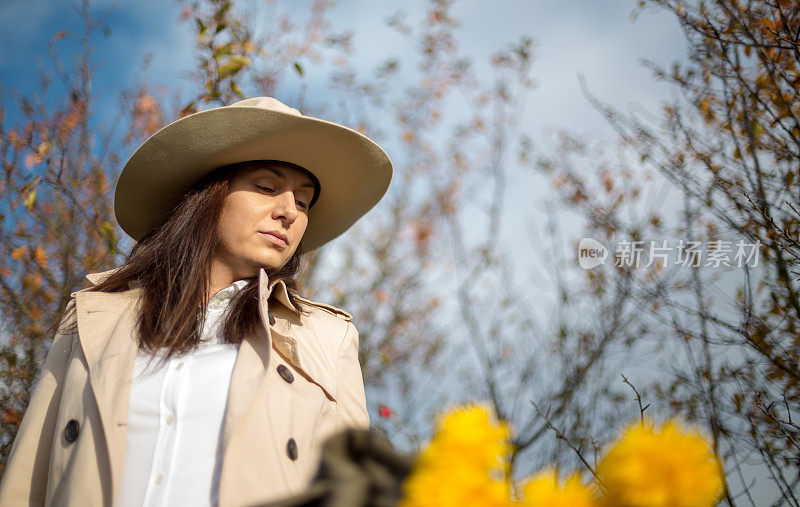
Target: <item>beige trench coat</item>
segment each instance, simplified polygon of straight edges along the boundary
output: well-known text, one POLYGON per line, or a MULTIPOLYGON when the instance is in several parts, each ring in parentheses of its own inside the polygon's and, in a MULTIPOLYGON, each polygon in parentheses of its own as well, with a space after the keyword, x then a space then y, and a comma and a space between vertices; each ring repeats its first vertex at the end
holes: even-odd
MULTIPOLYGON (((221 507, 240 506, 280 498, 300 491, 308 485, 316 468, 323 439, 344 427, 369 428, 361 368, 358 359, 358 333, 348 313, 329 305, 310 301, 310 316, 294 317, 284 282, 271 283, 263 269, 259 274, 259 310, 264 329, 242 341, 234 364, 224 417, 223 456, 219 495, 221 507), (278 374, 277 367, 284 364, 293 373, 291 383, 278 374), (289 440, 296 442, 296 460, 290 459, 289 440)), ((78 333, 57 333, 14 442, 0 488, 0 505, 111 506, 118 492, 126 444, 126 428, 131 380, 136 353, 134 304, 140 289, 135 288, 119 293, 76 291, 72 295, 76 309, 78 333)), ((86 275, 94 285, 114 270, 86 275)))

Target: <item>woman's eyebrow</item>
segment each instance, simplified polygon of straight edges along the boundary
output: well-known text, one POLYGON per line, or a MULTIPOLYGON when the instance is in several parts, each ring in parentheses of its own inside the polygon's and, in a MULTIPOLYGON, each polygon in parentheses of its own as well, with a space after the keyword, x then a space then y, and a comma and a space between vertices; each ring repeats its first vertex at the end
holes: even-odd
MULTIPOLYGON (((266 170, 271 172, 276 175, 283 180, 285 180, 285 175, 280 171, 274 168, 270 167, 261 167, 263 168, 259 168, 259 170, 266 170)), ((299 186, 302 188, 310 188, 315 189, 315 186, 311 183, 305 183, 299 186)))

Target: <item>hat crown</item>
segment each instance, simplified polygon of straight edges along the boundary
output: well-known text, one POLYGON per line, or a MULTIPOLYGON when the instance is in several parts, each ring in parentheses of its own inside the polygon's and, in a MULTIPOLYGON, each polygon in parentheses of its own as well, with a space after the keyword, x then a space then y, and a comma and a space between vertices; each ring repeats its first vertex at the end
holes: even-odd
POLYGON ((254 97, 246 99, 234 103, 227 107, 253 107, 285 113, 297 116, 304 116, 296 109, 288 106, 276 99, 271 97, 254 97))

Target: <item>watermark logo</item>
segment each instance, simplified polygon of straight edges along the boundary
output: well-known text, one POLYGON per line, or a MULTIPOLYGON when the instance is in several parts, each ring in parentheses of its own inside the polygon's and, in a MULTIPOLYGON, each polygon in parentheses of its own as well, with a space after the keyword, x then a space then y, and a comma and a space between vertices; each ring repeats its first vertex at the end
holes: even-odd
POLYGON ((579 244, 578 255, 579 265, 584 269, 590 270, 604 263, 609 254, 605 246, 598 241, 591 238, 582 238, 579 244))
MULTIPOLYGON (((629 241, 623 240, 618 243, 614 252, 614 265, 620 267, 647 268, 658 262, 663 268, 672 265, 679 265, 683 267, 741 267, 745 266, 754 267, 758 266, 761 243, 757 239, 756 243, 747 243, 741 240, 737 242, 716 240, 706 242, 681 240, 671 247, 666 240, 658 241, 629 241)), ((578 255, 579 265, 584 269, 592 269, 604 263, 609 254, 605 246, 591 238, 584 238, 580 241, 578 255)))

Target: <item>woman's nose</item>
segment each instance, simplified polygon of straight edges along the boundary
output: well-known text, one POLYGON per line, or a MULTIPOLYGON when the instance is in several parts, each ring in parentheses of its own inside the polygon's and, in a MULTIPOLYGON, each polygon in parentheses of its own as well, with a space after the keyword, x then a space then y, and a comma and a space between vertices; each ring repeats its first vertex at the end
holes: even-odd
POLYGON ((294 221, 298 215, 298 211, 295 202, 293 192, 285 192, 277 196, 277 202, 273 209, 273 217, 276 218, 281 216, 294 221))

